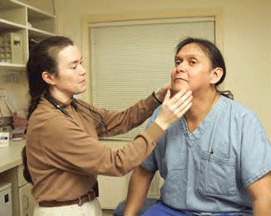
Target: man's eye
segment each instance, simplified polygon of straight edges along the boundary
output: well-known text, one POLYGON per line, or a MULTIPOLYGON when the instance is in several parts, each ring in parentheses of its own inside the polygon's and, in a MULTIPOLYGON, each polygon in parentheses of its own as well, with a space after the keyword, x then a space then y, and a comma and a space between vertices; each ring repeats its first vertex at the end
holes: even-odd
POLYGON ((195 60, 191 60, 190 63, 190 65, 195 65, 197 62, 195 60))
POLYGON ((181 61, 177 60, 179 61, 175 61, 175 66, 177 66, 181 64, 181 61))

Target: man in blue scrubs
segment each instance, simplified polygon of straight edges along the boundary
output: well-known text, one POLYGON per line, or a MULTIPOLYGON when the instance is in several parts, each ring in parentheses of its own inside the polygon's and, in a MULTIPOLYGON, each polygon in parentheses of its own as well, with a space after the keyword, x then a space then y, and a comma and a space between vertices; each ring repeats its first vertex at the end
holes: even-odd
MULTIPOLYGON (((234 101, 230 92, 219 91, 217 87, 222 83, 226 75, 225 63, 221 54, 215 45, 205 40, 193 38, 189 38, 179 43, 175 58, 175 67, 171 73, 171 81, 173 94, 185 88, 193 91, 192 106, 181 119, 169 128, 161 139, 152 153, 139 167, 135 169, 131 177, 124 215, 129 216, 137 215, 143 203, 149 188, 150 183, 157 170, 165 181, 161 189, 161 198, 153 207, 143 214, 144 216, 185 215, 217 216, 234 215, 271 216, 271 145, 258 118, 253 111, 234 101)), ((159 111, 159 107, 151 117, 150 124, 154 121, 159 111)))

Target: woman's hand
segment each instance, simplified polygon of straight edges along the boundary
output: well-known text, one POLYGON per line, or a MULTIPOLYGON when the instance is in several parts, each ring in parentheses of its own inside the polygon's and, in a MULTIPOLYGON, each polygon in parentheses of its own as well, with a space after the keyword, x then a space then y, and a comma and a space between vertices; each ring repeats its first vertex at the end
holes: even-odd
POLYGON ((164 100, 165 96, 167 92, 167 90, 171 90, 171 84, 169 84, 171 83, 167 84, 156 90, 155 91, 154 93, 156 98, 162 103, 164 100))
POLYGON ((186 112, 192 105, 192 100, 193 96, 191 91, 187 91, 183 90, 177 93, 174 97, 170 98, 170 90, 167 90, 167 92, 160 112, 158 116, 155 121, 164 131, 168 129, 170 125, 171 125, 183 116, 186 112))

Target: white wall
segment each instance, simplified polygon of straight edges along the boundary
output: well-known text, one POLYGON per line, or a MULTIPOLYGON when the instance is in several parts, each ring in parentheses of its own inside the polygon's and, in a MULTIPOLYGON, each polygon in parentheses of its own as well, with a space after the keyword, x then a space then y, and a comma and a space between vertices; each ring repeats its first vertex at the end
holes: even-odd
POLYGON ((141 14, 145 14, 149 18, 156 18, 159 11, 159 17, 182 16, 188 11, 192 11, 192 15, 198 16, 201 10, 206 10, 208 11, 217 10, 221 11, 220 29, 217 31, 221 39, 220 48, 224 55, 227 68, 227 78, 225 82, 225 89, 229 89, 235 94, 235 100, 240 102, 251 108, 257 113, 263 124, 270 140, 271 138, 271 54, 271 0, 169 0, 117 0, 56 0, 56 8, 58 19, 58 33, 73 38, 80 48, 85 45, 82 41, 82 19, 88 17, 121 15, 124 20, 126 18, 137 17, 141 14))

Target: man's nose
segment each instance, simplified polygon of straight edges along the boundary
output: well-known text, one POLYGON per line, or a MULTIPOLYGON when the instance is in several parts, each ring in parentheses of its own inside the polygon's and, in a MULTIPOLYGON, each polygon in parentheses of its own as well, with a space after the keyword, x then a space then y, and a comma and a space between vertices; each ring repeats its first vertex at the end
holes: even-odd
POLYGON ((185 72, 186 68, 186 64, 183 62, 181 63, 180 64, 176 66, 176 71, 177 73, 184 72, 185 72))

